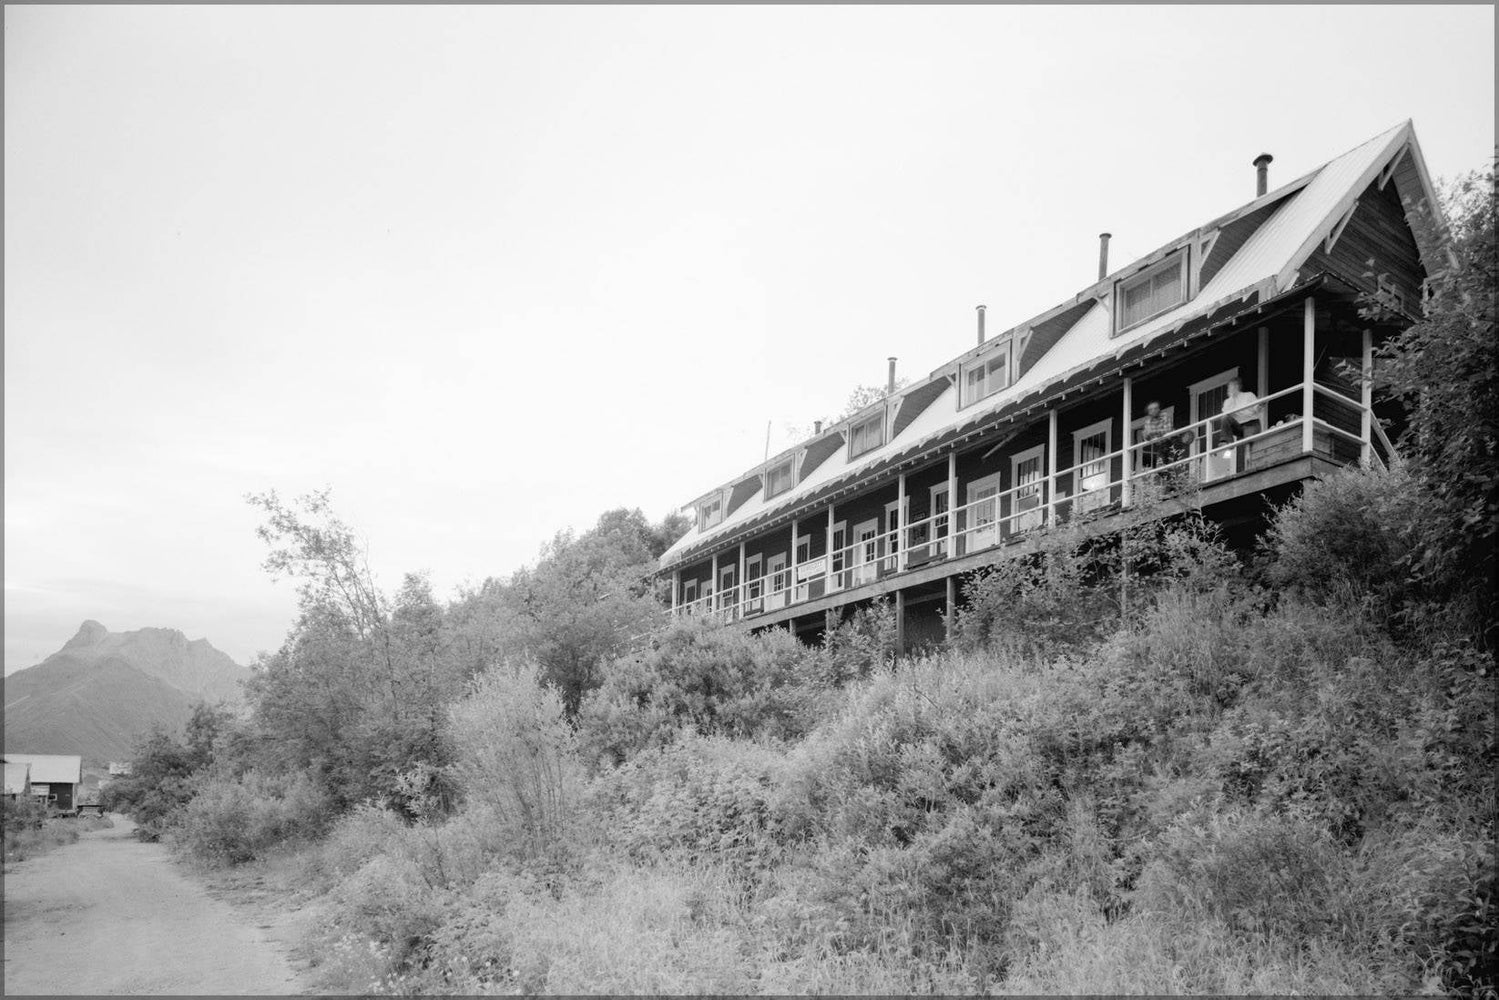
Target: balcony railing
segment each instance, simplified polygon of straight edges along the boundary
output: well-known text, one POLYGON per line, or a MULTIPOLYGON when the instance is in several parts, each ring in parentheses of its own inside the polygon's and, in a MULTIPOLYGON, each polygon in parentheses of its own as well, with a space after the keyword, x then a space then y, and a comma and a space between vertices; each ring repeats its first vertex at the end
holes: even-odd
MULTIPOLYGON (((1047 472, 1032 480, 884 532, 869 534, 831 551, 678 604, 673 610, 678 615, 714 615, 729 621, 751 618, 837 593, 854 590, 934 563, 969 555, 1024 539, 1049 524, 1102 516, 1136 504, 1136 493, 1172 494, 1276 464, 1307 453, 1304 417, 1298 412, 1239 440, 1229 440, 1218 414, 1175 429, 1162 439, 1128 444, 1069 469, 1047 472)), ((1388 467, 1396 455, 1377 419, 1356 399, 1314 382, 1311 452, 1388 467), (1369 427, 1368 440, 1348 426, 1369 427)), ((1254 405, 1263 425, 1273 402, 1302 395, 1304 386, 1299 384, 1259 399, 1254 405)))

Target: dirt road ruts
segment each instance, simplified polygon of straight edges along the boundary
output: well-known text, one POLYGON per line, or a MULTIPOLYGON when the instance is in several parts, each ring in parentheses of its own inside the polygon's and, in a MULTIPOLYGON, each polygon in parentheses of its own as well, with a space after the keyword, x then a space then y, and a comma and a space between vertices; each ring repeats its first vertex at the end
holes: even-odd
POLYGON ((172 861, 164 845, 137 842, 130 820, 115 815, 113 828, 84 833, 78 842, 17 864, 4 875, 4 994, 299 994, 305 989, 281 951, 247 915, 210 896, 204 887, 172 861))

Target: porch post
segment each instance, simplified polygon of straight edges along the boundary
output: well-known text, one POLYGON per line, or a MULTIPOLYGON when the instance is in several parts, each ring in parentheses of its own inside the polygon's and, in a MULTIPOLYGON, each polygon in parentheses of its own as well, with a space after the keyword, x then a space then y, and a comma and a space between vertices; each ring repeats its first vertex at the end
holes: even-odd
POLYGON ((739 549, 739 559, 736 577, 736 605, 742 613, 744 609, 746 561, 746 542, 742 539, 739 549))
POLYGON ((1047 508, 1046 523, 1055 526, 1055 505, 1056 473, 1058 454, 1059 419, 1056 407, 1048 410, 1048 447, 1047 484, 1047 508))
POLYGON ((1314 387, 1313 374, 1315 361, 1314 346, 1315 320, 1315 299, 1309 296, 1304 303, 1303 339, 1302 404, 1303 417, 1302 438, 1302 449, 1304 454, 1312 455, 1314 448, 1313 408, 1314 404, 1314 387))
POLYGON ((678 612, 680 604, 680 568, 673 570, 672 579, 671 609, 674 616, 678 612))
MULTIPOLYGON (((1261 326, 1258 330, 1257 357, 1257 395, 1262 399, 1269 395, 1269 375, 1268 371, 1269 355, 1269 328, 1261 326)), ((1265 418, 1268 426, 1268 411, 1265 418)), ((1267 425, 1261 430, 1269 430, 1267 425)))
POLYGON ((903 590, 897 588, 895 592, 895 615, 896 619, 895 654, 898 657, 904 654, 905 648, 905 634, 904 630, 905 620, 905 602, 903 590))
POLYGON ((709 612, 717 610, 721 604, 718 586, 718 555, 716 551, 712 555, 710 566, 710 577, 709 586, 711 595, 708 605, 709 612))
POLYGON ((825 584, 824 593, 831 593, 836 589, 838 581, 833 573, 834 555, 833 543, 835 530, 835 511, 834 504, 830 502, 828 510, 827 531, 825 584))
POLYGON ((955 558, 958 554, 958 514, 957 469, 957 451, 955 449, 949 453, 947 478, 948 490, 948 525, 949 533, 946 540, 947 554, 949 558, 955 558))
POLYGON ((1362 365, 1361 402, 1363 407, 1361 417, 1361 464, 1367 468, 1371 463, 1373 423, 1372 410, 1372 331, 1366 328, 1362 332, 1362 365))
POLYGON ((904 572, 907 565, 907 551, 908 529, 906 513, 907 502, 906 491, 906 475, 903 471, 898 478, 897 517, 897 530, 892 539, 897 547, 897 554, 896 567, 897 572, 904 572))
POLYGON ((791 522, 791 542, 788 554, 788 572, 786 600, 788 605, 794 602, 796 594, 797 570, 796 553, 799 519, 793 518, 791 522))
POLYGON ((951 642, 953 635, 953 628, 955 620, 956 580, 954 576, 949 575, 945 581, 945 597, 944 632, 946 641, 951 642))
POLYGON ((1133 405, 1132 398, 1132 378, 1127 376, 1123 380, 1123 411, 1122 434, 1124 449, 1121 482, 1121 505, 1128 507, 1131 502, 1131 487, 1132 433, 1131 429, 1133 405))

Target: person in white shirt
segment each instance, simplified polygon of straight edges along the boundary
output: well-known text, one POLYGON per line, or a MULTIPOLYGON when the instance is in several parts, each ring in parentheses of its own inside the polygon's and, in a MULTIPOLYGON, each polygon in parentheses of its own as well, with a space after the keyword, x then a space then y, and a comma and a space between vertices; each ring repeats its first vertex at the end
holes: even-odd
MULTIPOLYGON (((1220 426, 1222 430, 1235 441, 1257 434, 1264 428, 1263 405, 1255 394, 1244 389, 1239 379, 1235 377, 1228 382, 1226 397, 1221 410, 1220 426)), ((1236 471, 1244 471, 1247 446, 1240 446, 1236 451, 1236 471)))
POLYGON ((1263 429, 1263 424, 1258 397, 1253 393, 1243 389, 1240 380, 1236 377, 1230 380, 1227 387, 1228 393, 1221 410, 1223 428, 1235 440, 1258 433, 1263 429))

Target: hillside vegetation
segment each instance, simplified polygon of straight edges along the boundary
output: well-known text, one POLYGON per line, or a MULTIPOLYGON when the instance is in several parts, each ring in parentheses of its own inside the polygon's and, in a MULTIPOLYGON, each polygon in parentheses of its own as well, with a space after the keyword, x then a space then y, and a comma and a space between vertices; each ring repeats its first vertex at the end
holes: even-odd
POLYGON ((583 536, 558 536, 534 567, 441 605, 418 576, 387 597, 373 585, 352 532, 333 517, 325 493, 291 504, 263 495, 270 569, 302 582, 302 615, 280 651, 257 665, 248 722, 201 709, 182 742, 159 736, 139 749, 134 777, 111 788, 147 831, 222 865, 281 857, 328 915, 314 947, 327 988, 344 993, 1436 993, 1494 997, 1499 971, 1495 931, 1494 429, 1486 411, 1450 433, 1433 433, 1460 399, 1494 402, 1492 174, 1454 199, 1453 266, 1438 283, 1425 320, 1385 351, 1383 391, 1406 406, 1405 464, 1390 471, 1352 469, 1315 483, 1271 518, 1259 552, 1231 553, 1196 510, 1165 511, 1100 544, 1061 526, 1035 558, 1007 563, 971 582, 948 647, 919 659, 894 656, 891 610, 877 605, 836 624, 817 650, 774 630, 758 637, 703 621, 666 622, 649 571, 682 526, 614 510, 583 536))

